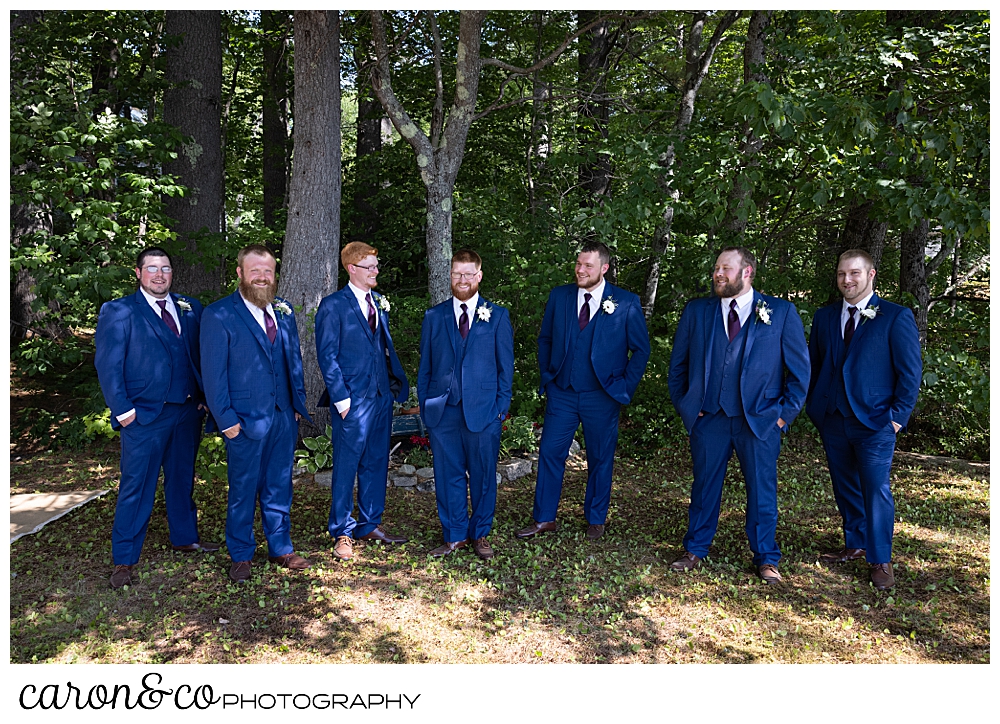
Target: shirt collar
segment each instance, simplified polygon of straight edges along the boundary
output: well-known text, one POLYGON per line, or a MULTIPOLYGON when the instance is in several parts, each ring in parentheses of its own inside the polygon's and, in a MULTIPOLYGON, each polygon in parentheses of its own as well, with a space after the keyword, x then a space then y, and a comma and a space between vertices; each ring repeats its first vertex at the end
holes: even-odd
POLYGON ((595 299, 599 301, 603 298, 604 291, 606 284, 606 279, 603 279, 593 290, 586 290, 578 286, 578 299, 582 302, 584 295, 588 293, 592 295, 592 299, 595 299))
POLYGON ((478 307, 479 299, 479 295, 477 291, 470 299, 463 301, 454 296, 452 297, 453 303, 453 308, 456 313, 461 313, 460 305, 464 303, 470 312, 478 307))
POLYGON ((852 305, 847 302, 846 299, 842 300, 842 313, 847 314, 849 307, 853 306, 860 310, 864 310, 868 305, 871 299, 874 295, 874 291, 872 291, 858 303, 852 305))
POLYGON ((732 299, 736 300, 738 308, 742 309, 752 301, 754 291, 752 285, 747 291, 736 297, 732 297, 722 298, 721 302, 723 306, 728 308, 732 299))
POLYGON ((164 299, 159 299, 146 292, 146 290, 140 287, 139 289, 142 294, 149 304, 151 306, 156 306, 159 301, 167 301, 167 308, 173 308, 173 301, 169 292, 164 299))
MULTIPOLYGON (((364 303, 367 295, 371 293, 372 290, 364 291, 354 285, 349 280, 348 286, 351 290, 360 303, 364 303)), ((372 298, 374 304, 374 295, 372 298)))
POLYGON ((248 300, 240 293, 240 297, 253 316, 259 320, 263 320, 263 315, 267 312, 274 320, 275 318, 271 304, 267 305, 266 310, 259 307, 248 300))

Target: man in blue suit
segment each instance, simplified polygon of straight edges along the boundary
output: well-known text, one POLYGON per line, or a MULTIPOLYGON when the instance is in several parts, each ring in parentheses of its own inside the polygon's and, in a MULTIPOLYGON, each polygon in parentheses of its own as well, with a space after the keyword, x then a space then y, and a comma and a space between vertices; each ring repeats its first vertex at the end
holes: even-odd
POLYGON ((289 302, 275 297, 277 287, 275 258, 265 246, 255 244, 243 248, 237 255, 238 290, 206 308, 201 333, 203 375, 208 406, 226 441, 229 482, 226 531, 227 546, 232 560, 229 576, 234 582, 249 581, 256 544, 253 532, 254 514, 258 501, 270 562, 294 570, 308 569, 310 562, 295 553, 290 534, 293 458, 298 435, 298 420, 310 417, 307 413, 299 338, 293 310, 289 302))
POLYGON ((694 478, 689 509, 689 526, 683 541, 685 553, 670 565, 675 571, 696 568, 707 554, 717 528, 725 470, 735 449, 747 489, 746 532, 758 574, 768 585, 781 582, 778 566, 781 554, 775 540, 777 520, 777 464, 782 432, 786 432, 805 402, 810 370, 802 322, 794 305, 779 298, 763 295, 751 287, 758 266, 752 253, 741 247, 726 247, 718 256, 713 273, 715 296, 691 300, 684 309, 674 340, 668 380, 672 401, 689 434, 694 478))
POLYGON ((318 404, 331 406, 333 469, 328 532, 335 540, 333 555, 342 560, 352 559, 354 539, 394 544, 405 543, 407 539, 384 530, 381 525, 385 506, 393 400, 403 402, 409 395, 408 381, 397 356, 389 330, 389 299, 374 292, 379 271, 377 249, 356 240, 346 245, 341 252, 341 261, 349 276, 349 284, 322 299, 315 318, 315 331, 319 366, 327 386, 318 404), (358 520, 352 516, 355 477, 358 482, 358 520))
POLYGON ((514 534, 523 539, 557 529, 556 517, 569 448, 579 424, 583 424, 588 470, 584 512, 588 525, 586 539, 593 541, 603 536, 610 499, 613 465, 618 436, 620 406, 630 403, 650 357, 650 344, 639 297, 603 279, 609 267, 610 251, 602 242, 588 242, 582 247, 575 265, 576 283, 554 288, 549 295, 538 340, 538 360, 541 374, 540 389, 547 399, 540 449, 532 524, 514 534))
POLYGON ((105 400, 111 412, 113 428, 121 432, 121 477, 112 534, 112 551, 115 567, 109 583, 116 589, 132 583, 132 569, 138 561, 152 512, 158 476, 162 467, 169 533, 172 549, 185 552, 218 550, 220 545, 199 541, 196 507, 192 497, 195 464, 204 414, 202 383, 199 368, 199 327, 202 309, 198 300, 169 293, 173 276, 170 258, 165 250, 153 247, 140 252, 134 269, 140 286, 135 294, 102 305, 95 337, 95 364, 105 400))
POLYGON ((911 310, 880 298, 872 289, 876 273, 871 256, 863 250, 851 249, 840 255, 836 281, 844 299, 818 310, 814 316, 809 345, 812 371, 806 412, 822 435, 836 501, 842 517, 845 545, 841 550, 822 554, 819 559, 830 564, 867 558, 872 583, 878 590, 887 590, 895 584, 891 561, 894 520, 894 503, 890 487, 890 471, 897 433, 906 426, 915 405, 923 372, 918 332, 911 310))
POLYGON ((445 544, 430 551, 431 557, 443 557, 471 543, 476 554, 485 561, 495 555, 487 539, 492 527, 497 493, 496 472, 502 422, 510 407, 514 364, 513 331, 507 310, 479 296, 478 288, 482 277, 482 260, 476 252, 462 248, 451 257, 451 285, 453 297, 427 310, 423 322, 417 387, 423 421, 427 426, 434 457, 437 506, 445 544))

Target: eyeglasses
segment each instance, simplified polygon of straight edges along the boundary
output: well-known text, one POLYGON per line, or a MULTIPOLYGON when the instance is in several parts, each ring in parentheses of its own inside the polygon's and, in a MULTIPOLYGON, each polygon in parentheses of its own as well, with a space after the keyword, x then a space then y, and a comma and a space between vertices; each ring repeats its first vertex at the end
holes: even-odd
POLYGON ((454 280, 470 280, 474 279, 479 272, 464 273, 460 273, 452 272, 450 276, 454 280))
POLYGON ((144 267, 144 271, 152 275, 161 272, 165 274, 172 274, 172 266, 164 266, 158 267, 153 265, 144 267))
POLYGON ((376 264, 369 266, 354 264, 352 265, 356 267, 367 270, 369 272, 376 271, 380 269, 380 265, 376 264))

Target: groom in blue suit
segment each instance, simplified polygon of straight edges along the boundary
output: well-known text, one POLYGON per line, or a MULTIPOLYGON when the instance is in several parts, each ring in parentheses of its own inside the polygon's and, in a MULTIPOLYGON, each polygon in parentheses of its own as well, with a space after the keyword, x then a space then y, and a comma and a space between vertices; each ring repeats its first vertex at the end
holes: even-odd
POLYGON ((884 591, 895 585, 891 562, 894 521, 894 503, 890 487, 890 471, 897 435, 907 424, 916 402, 923 371, 918 332, 911 310, 880 298, 872 289, 876 273, 871 256, 863 250, 851 249, 840 255, 836 281, 844 299, 815 312, 809 343, 812 371, 806 412, 819 430, 825 449, 837 504, 843 520, 845 546, 841 550, 820 555, 821 562, 838 563, 866 557, 873 586, 884 591))
POLYGON ((318 405, 331 407, 333 466, 328 532, 335 539, 333 555, 342 560, 352 559, 354 539, 394 544, 405 543, 407 538, 384 531, 381 524, 385 506, 393 401, 405 402, 409 393, 408 381, 397 356, 389 330, 389 300, 374 291, 379 270, 376 248, 355 240, 341 250, 341 261, 349 276, 349 284, 321 300, 315 319, 315 332, 319 365, 326 387, 318 405), (358 520, 353 517, 355 478, 357 482, 358 520))
POLYGON ((195 462, 204 418, 202 384, 199 368, 199 326, 203 308, 197 300, 170 293, 173 272, 167 251, 151 246, 138 255, 135 271, 140 286, 135 294, 102 305, 95 336, 95 364, 104 397, 111 412, 113 428, 121 432, 121 477, 112 534, 112 551, 115 568, 109 583, 116 589, 132 583, 131 571, 138 561, 152 512, 158 476, 163 468, 165 500, 171 548, 184 552, 219 550, 219 544, 200 542, 195 504, 192 498, 195 462))
POLYGON ((432 557, 443 557, 471 543, 477 555, 486 561, 495 555, 486 538, 492 527, 497 493, 496 470, 501 437, 501 427, 511 402, 514 359, 512 326, 507 310, 482 298, 477 291, 482 277, 482 260, 476 252, 464 248, 452 255, 451 278, 452 297, 425 312, 420 343, 420 362, 417 387, 423 420, 427 426, 432 446, 438 511, 445 544, 429 552, 432 557))
POLYGON ((254 244, 241 249, 237 257, 238 290, 206 308, 201 331, 202 369, 208 406, 226 441, 228 468, 227 545, 232 562, 229 575, 233 582, 249 581, 251 565, 256 546, 253 531, 254 516, 258 501, 270 562, 292 570, 308 569, 310 562, 295 553, 290 534, 293 458, 298 435, 298 421, 303 417, 308 419, 299 338, 293 310, 289 303, 276 297, 276 259, 266 246, 254 244))
POLYGON ((650 344, 639 297, 603 279, 609 267, 610 251, 602 242, 588 242, 582 247, 575 265, 576 283, 553 288, 546 305, 538 343, 538 360, 541 374, 540 387, 547 400, 540 449, 532 524, 514 533, 523 540, 557 528, 556 517, 568 452, 578 425, 583 424, 588 473, 583 513, 588 523, 586 538, 592 541, 603 536, 610 500, 614 456, 617 444, 620 406, 630 403, 650 357, 650 344))
POLYGON ((780 450, 782 432, 786 432, 805 402, 810 370, 803 325, 793 303, 756 292, 751 285, 758 265, 751 252, 741 247, 726 247, 718 256, 713 273, 715 296, 691 300, 684 309, 675 336, 668 379, 672 401, 689 434, 694 478, 689 509, 689 526, 683 541, 685 553, 670 565, 675 571, 696 568, 707 554, 717 528, 726 466, 735 450, 747 489, 746 532, 758 574, 768 585, 781 582, 778 566, 781 554, 775 540, 777 520, 777 460, 780 450))

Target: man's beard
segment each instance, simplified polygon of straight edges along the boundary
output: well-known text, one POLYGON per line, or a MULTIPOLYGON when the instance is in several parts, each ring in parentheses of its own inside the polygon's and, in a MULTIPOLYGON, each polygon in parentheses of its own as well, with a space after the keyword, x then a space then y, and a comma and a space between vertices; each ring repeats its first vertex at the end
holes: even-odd
POLYGON ((460 301, 466 301, 472 298, 478 291, 478 283, 471 283, 469 289, 465 290, 459 290, 453 282, 451 288, 454 296, 460 301))
POLYGON ((745 285, 744 280, 741 278, 733 282, 724 283, 720 290, 717 282, 715 285, 715 291, 717 295, 722 298, 734 298, 745 292, 745 285))
POLYGON ((276 294, 277 285, 276 281, 264 284, 256 284, 252 283, 246 279, 241 278, 239 284, 239 290, 243 297, 256 306, 263 309, 273 302, 276 294))

